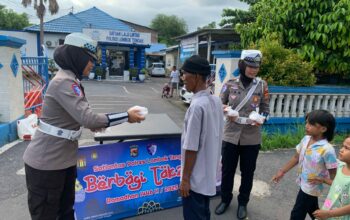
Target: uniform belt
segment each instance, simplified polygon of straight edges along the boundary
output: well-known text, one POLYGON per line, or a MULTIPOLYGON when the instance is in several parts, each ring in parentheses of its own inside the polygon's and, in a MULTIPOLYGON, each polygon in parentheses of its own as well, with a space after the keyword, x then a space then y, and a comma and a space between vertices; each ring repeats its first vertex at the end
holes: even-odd
POLYGON ((39 120, 39 124, 38 129, 42 132, 49 135, 74 141, 79 139, 82 133, 82 127, 78 130, 77 131, 73 130, 64 129, 57 127, 51 125, 39 120))

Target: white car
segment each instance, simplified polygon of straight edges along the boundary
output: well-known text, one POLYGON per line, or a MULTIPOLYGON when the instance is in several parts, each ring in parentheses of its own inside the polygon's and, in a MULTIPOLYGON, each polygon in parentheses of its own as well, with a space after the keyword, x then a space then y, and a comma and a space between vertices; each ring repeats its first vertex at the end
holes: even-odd
POLYGON ((153 63, 150 68, 151 68, 151 72, 150 70, 152 76, 165 76, 165 71, 164 64, 162 63, 153 63))

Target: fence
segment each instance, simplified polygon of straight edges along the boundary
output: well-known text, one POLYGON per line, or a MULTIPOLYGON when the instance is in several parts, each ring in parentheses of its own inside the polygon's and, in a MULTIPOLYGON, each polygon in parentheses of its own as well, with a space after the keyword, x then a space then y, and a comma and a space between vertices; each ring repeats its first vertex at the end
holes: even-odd
POLYGON ((22 57, 22 68, 23 78, 24 98, 24 102, 26 114, 33 113, 40 115, 42 106, 43 97, 45 94, 47 86, 49 81, 48 68, 48 57, 22 57))
POLYGON ((303 122, 306 113, 316 109, 323 109, 327 110, 333 114, 337 121, 337 130, 340 131, 346 132, 350 131, 350 88, 344 87, 328 87, 324 86, 306 87, 292 87, 270 86, 270 119, 267 124, 267 130, 271 131, 288 129, 292 124, 303 122))

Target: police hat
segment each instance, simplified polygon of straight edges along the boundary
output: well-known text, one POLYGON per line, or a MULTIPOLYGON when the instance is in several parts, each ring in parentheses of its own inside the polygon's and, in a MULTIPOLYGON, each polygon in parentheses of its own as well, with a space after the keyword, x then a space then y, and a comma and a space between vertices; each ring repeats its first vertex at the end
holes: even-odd
POLYGON ((183 70, 189 73, 204 75, 205 76, 210 75, 211 71, 211 69, 208 61, 198 55, 194 55, 192 56, 186 60, 181 68, 181 70, 183 70))
POLYGON ((97 42, 93 40, 88 36, 84 34, 80 33, 72 33, 68 35, 67 35, 64 42, 65 45, 70 45, 85 49, 88 54, 96 60, 97 60, 96 51, 97 51, 96 46, 97 48, 97 42))
POLYGON ((241 58, 240 59, 244 61, 247 66, 256 67, 260 67, 262 59, 262 55, 261 51, 257 50, 243 50, 241 54, 241 58))

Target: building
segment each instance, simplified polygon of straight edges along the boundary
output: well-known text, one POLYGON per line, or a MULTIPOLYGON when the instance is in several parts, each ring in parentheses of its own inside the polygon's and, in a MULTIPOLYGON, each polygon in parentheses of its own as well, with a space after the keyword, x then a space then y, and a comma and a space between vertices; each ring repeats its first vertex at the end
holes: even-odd
MULTIPOLYGON (((134 67, 136 67, 140 70, 145 67, 145 49, 151 47, 153 41, 155 44, 158 38, 158 33, 153 29, 116 18, 95 7, 90 8, 90 9, 76 13, 70 13, 61 17, 48 21, 44 23, 44 43, 45 53, 49 58, 53 58, 53 52, 56 47, 64 43, 65 36, 74 32, 80 32, 88 35, 98 42, 98 64, 104 68, 108 67, 109 76, 122 76, 124 71, 134 67)), ((24 32, 13 31, 9 32, 4 31, 0 31, 1 34, 20 37, 26 39, 28 44, 21 48, 22 54, 26 56, 38 56, 41 50, 39 46, 39 41, 40 29, 39 25, 34 25, 24 29, 24 32)))
POLYGON ((201 29, 191 33, 176 37, 175 39, 179 41, 179 59, 177 59, 177 66, 181 65, 184 61, 184 60, 193 55, 197 54, 203 57, 206 57, 210 63, 215 63, 212 53, 213 50, 229 50, 230 45, 239 44, 240 40, 239 34, 234 32, 232 28, 227 28, 229 29, 223 28, 225 29, 201 29))

